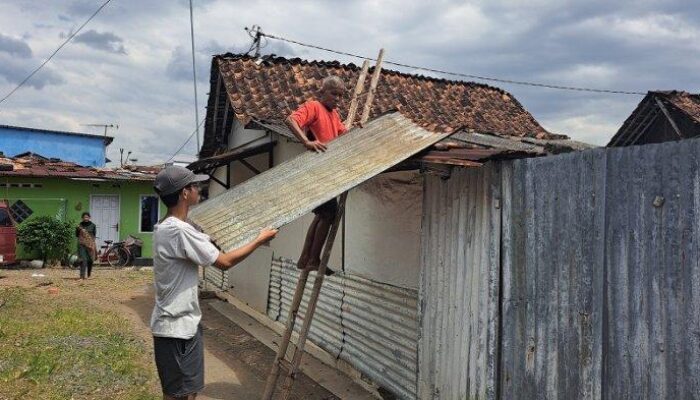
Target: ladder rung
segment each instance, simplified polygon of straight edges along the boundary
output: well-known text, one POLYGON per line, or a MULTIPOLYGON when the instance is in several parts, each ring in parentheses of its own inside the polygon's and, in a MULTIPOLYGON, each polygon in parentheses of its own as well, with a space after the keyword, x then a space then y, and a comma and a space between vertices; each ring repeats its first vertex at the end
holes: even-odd
POLYGON ((281 368, 284 369, 289 372, 292 368, 292 364, 288 361, 284 359, 280 359, 279 362, 278 362, 281 368))

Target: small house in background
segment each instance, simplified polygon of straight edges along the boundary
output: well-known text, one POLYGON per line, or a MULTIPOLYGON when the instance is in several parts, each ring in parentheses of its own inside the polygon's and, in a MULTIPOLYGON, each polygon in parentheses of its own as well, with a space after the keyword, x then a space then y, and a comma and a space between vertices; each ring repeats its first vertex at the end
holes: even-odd
MULTIPOLYGON (((6 201, 15 223, 20 224, 33 216, 50 215, 75 224, 79 223, 82 212, 89 212, 97 228, 97 240, 98 248, 108 240, 117 241, 126 239, 130 234, 143 240, 142 257, 151 258, 153 226, 166 211, 153 191, 152 185, 159 167, 126 166, 122 168, 100 168, 81 166, 74 162, 64 161, 35 154, 28 154, 16 158, 0 157, 0 200, 6 201)), ((19 246, 16 259, 24 259, 33 257, 19 246)))
POLYGON ((607 147, 617 147, 680 140, 700 136, 700 94, 692 94, 682 91, 650 91, 626 120, 618 131, 608 143, 607 147))
POLYGON ((7 157, 21 157, 34 153, 50 159, 52 158, 75 163, 82 166, 95 167, 104 167, 106 163, 106 147, 113 141, 113 137, 80 133, 4 125, 0 125, 0 151, 7 157))

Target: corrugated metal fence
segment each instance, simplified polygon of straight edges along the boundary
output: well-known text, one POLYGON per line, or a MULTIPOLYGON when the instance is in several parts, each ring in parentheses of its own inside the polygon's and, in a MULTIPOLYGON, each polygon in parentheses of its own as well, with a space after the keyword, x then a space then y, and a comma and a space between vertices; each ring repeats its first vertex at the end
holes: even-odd
POLYGON ((502 315, 500 381, 501 399, 599 399, 601 379, 604 258, 605 153, 602 149, 563 156, 520 161, 504 165, 502 264, 502 315))
POLYGON ((427 179, 423 242, 424 262, 421 289, 421 325, 419 387, 420 399, 700 399, 700 170, 700 139, 627 148, 603 149, 549 157, 498 163, 481 172, 455 172, 447 181, 433 176, 427 179), (487 225, 500 204, 501 226, 487 225), (488 340, 498 338, 492 352, 488 340), (492 240, 498 228, 501 240, 492 240), (492 186, 500 178, 500 191, 492 186))
MULTIPOLYGON (((418 325, 417 320, 417 291, 381 284, 355 276, 337 274, 324 280, 309 336, 312 341, 337 358, 347 361, 373 381, 404 399, 416 399, 417 349, 418 325)), ((291 260, 273 258, 268 306, 268 316, 274 320, 286 323, 299 273, 291 260)), ((298 316, 304 318, 313 281, 312 275, 308 282, 298 316)), ((296 324, 295 331, 299 330, 301 324, 296 324)))
POLYGON ((498 287, 498 269, 501 215, 497 201, 500 190, 499 168, 485 167, 480 169, 456 170, 450 179, 445 180, 432 176, 426 179, 422 244, 423 267, 421 273, 420 319, 421 331, 419 350, 419 399, 465 399, 492 398, 495 391, 498 287))

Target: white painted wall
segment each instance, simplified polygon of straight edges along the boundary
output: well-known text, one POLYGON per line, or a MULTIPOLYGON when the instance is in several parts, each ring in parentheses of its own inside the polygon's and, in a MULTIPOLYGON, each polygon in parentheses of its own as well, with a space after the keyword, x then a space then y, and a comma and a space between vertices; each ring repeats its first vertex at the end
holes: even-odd
MULTIPOLYGON (((222 193, 227 189, 212 179, 209 179, 209 187, 208 194, 209 198, 213 198, 222 193)), ((219 167, 214 171, 213 176, 222 182, 226 182, 226 167, 219 167)))
POLYGON ((418 172, 395 172, 380 175, 364 183, 350 192, 346 207, 346 272, 375 281, 402 287, 418 289, 419 284, 420 254, 420 237, 423 195, 422 197, 423 179, 418 172))
MULTIPOLYGON (((352 190, 347 198, 346 213, 345 266, 346 272, 379 282, 396 286, 417 289, 419 280, 420 235, 422 208, 422 177, 417 172, 398 172, 380 175, 352 190)), ((281 228, 278 237, 270 244, 275 256, 295 260, 299 257, 308 227, 314 216, 310 213, 281 228)), ((279 135, 273 135, 277 142, 273 154, 275 166, 306 151, 301 145, 279 135)), ((232 147, 239 146, 265 133, 261 131, 243 129, 238 124, 229 140, 232 147)), ((254 176, 252 172, 240 163, 234 163, 231 168, 231 184, 236 185, 254 176)), ((338 233, 331 258, 330 267, 339 269, 342 263, 342 232, 338 233)), ((247 160, 261 171, 267 170, 268 154, 260 154, 247 160)), ((210 188, 210 198, 223 192, 223 188, 212 181, 210 188)), ((216 170, 215 177, 222 173, 225 182, 225 168, 216 170)))
POLYGON ((245 129, 238 121, 234 120, 233 126, 228 138, 229 148, 235 148, 241 146, 258 138, 266 136, 267 133, 263 130, 249 129, 245 129))

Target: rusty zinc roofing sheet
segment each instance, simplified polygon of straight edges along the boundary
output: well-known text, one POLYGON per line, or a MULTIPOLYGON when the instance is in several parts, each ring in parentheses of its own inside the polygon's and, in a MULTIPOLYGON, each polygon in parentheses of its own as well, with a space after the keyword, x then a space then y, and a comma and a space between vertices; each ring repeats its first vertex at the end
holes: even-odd
POLYGON ((399 113, 391 113, 374 120, 362 129, 355 129, 331 142, 324 153, 307 152, 259 175, 228 191, 195 207, 190 214, 192 220, 203 228, 224 251, 239 247, 255 238, 261 229, 268 227, 278 228, 305 214, 321 204, 382 172, 448 136, 427 131, 399 113))

